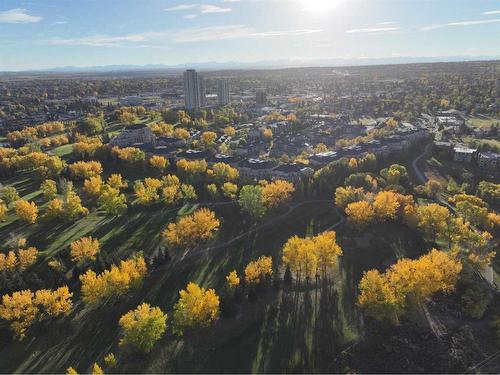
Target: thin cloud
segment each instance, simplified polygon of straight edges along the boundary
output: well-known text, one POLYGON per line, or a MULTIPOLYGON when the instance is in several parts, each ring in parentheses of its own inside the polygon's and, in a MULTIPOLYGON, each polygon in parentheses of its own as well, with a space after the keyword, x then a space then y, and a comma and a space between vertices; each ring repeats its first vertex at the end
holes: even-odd
POLYGON ((53 26, 66 24, 69 22, 65 21, 56 21, 51 24, 53 26))
POLYGON ((198 14, 186 14, 188 15, 184 15, 183 18, 188 19, 193 19, 198 17, 198 14))
POLYGON ((6 11, 0 12, 0 23, 22 24, 39 22, 43 18, 41 17, 28 14, 28 10, 20 8, 17 8, 6 11))
POLYGON ((500 10, 491 10, 493 11, 488 11, 481 13, 484 15, 495 15, 500 14, 500 10))
POLYGON ((181 11, 193 9, 198 6, 195 4, 182 4, 180 5, 179 5, 171 7, 165 9, 165 11, 181 11))
POLYGON ((230 12, 233 10, 230 8, 217 6, 215 5, 201 5, 200 7, 200 11, 202 14, 213 13, 225 13, 230 12))
POLYGON ((381 22, 377 23, 377 25, 386 26, 390 25, 394 25, 397 23, 393 21, 387 21, 385 22, 381 22))
POLYGON ((442 24, 437 24, 426 26, 419 29, 422 31, 428 31, 447 27, 464 26, 473 26, 487 24, 499 23, 500 19, 491 19, 487 20, 471 20, 455 22, 448 23, 442 24))
POLYGON ((398 31, 401 29, 398 27, 375 27, 371 28, 358 28, 354 29, 346 30, 346 33, 376 33, 391 32, 398 31))
POLYGON ((306 35, 320 32, 323 30, 315 29, 283 30, 257 31, 250 27, 239 24, 234 25, 190 28, 174 31, 150 32, 117 36, 97 35, 75 38, 53 38, 45 41, 46 44, 52 45, 75 46, 106 47, 115 47, 137 45, 162 45, 203 42, 240 39, 264 38, 277 37, 292 37, 306 35))

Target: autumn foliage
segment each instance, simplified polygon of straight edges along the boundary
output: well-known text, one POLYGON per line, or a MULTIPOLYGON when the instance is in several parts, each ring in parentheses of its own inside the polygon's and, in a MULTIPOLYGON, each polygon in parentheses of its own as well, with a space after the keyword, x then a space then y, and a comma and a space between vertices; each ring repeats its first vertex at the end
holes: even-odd
POLYGON ((87 304, 92 305, 104 304, 108 301, 119 298, 131 290, 140 286, 147 271, 146 263, 142 255, 137 255, 127 260, 122 260, 119 265, 112 265, 110 269, 98 274, 91 270, 80 276, 82 297, 83 301, 87 304))
POLYGON ((15 292, 10 295, 7 294, 2 297, 2 303, 0 306, 0 318, 10 322, 10 327, 18 339, 22 339, 26 336, 26 332, 29 327, 37 322, 56 317, 68 312, 72 307, 72 303, 71 299, 72 295, 69 291, 68 287, 64 286, 53 291, 45 289, 37 290, 35 293, 30 290, 26 290, 15 292))
POLYGON ((183 246, 193 246, 200 242, 210 240, 217 231, 220 225, 220 221, 215 217, 215 213, 205 208, 201 208, 194 212, 193 214, 182 217, 175 223, 170 223, 162 234, 169 245, 174 247, 183 246))

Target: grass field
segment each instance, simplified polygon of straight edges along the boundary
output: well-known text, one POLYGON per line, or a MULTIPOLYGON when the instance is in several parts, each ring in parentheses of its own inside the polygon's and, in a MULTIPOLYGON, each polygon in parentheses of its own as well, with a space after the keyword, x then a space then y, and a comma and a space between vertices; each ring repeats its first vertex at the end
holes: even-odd
POLYGON ((500 118, 489 117, 485 116, 478 116, 468 119, 466 123, 469 125, 477 128, 486 129, 490 128, 492 124, 495 124, 500 123, 500 118))

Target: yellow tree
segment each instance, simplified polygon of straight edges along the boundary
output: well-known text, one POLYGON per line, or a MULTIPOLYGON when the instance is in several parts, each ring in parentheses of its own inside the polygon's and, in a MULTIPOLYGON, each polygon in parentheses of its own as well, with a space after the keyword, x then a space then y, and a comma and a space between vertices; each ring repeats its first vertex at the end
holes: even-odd
POLYGON ((136 255, 129 259, 121 261, 119 265, 112 265, 110 269, 105 271, 98 275, 94 271, 89 270, 84 274, 80 276, 82 299, 86 304, 93 305, 101 304, 111 300, 119 298, 131 290, 138 288, 141 284, 143 279, 146 274, 147 270, 146 264, 142 255, 136 255))
POLYGON ((186 129, 182 128, 175 128, 174 133, 174 137, 185 141, 191 137, 191 134, 186 129))
POLYGON ((85 180, 83 190, 89 197, 94 198, 98 198, 101 192, 102 186, 103 186, 103 182, 101 178, 102 177, 98 175, 85 180))
POLYGON ((380 191, 375 197, 373 203, 373 207, 376 218, 382 221, 388 220, 395 219, 397 215, 399 207, 399 202, 397 196, 397 194, 391 191, 380 191))
POLYGON ((342 251, 341 247, 337 244, 336 239, 336 231, 326 231, 312 238, 314 249, 316 256, 318 264, 318 269, 320 269, 322 273, 323 278, 325 278, 328 270, 335 267, 339 256, 342 255, 342 251))
POLYGON ((269 256, 261 256, 256 260, 249 263, 246 267, 244 271, 245 277, 246 282, 250 284, 259 284, 264 277, 272 276, 273 271, 272 268, 272 258, 269 256))
POLYGON ((174 332, 178 334, 182 334, 186 328, 203 327, 209 326, 219 316, 219 298, 213 289, 206 290, 194 283, 190 282, 185 289, 179 292, 179 299, 174 308, 173 318, 174 332))
POLYGON ((450 211, 445 207, 435 203, 426 205, 418 206, 417 210, 418 214, 418 227, 429 237, 434 241, 437 239, 438 234, 443 233, 447 228, 447 223, 450 217, 450 211))
POLYGON ((227 164, 222 162, 218 162, 213 165, 212 170, 213 170, 214 176, 219 183, 235 181, 239 176, 239 173, 237 169, 232 167, 231 166, 227 164))
POLYGON ((236 133, 236 131, 234 127, 230 126, 229 126, 224 129, 224 133, 225 135, 233 137, 236 133))
POLYGON ((360 230, 363 229, 373 221, 375 213, 373 208, 371 204, 365 201, 360 201, 348 204, 345 211, 348 216, 349 221, 360 230))
POLYGON ((227 183, 224 183, 221 189, 222 192, 224 196, 230 199, 235 199, 237 195, 238 190, 238 186, 235 184, 229 182, 225 182, 227 183))
POLYGON ((131 310, 120 318, 119 323, 122 330, 122 338, 119 345, 128 345, 141 352, 149 352, 157 341, 162 337, 166 330, 168 317, 159 307, 151 307, 148 303, 143 303, 134 310, 131 310))
POLYGON ((351 203, 362 200, 364 197, 364 188, 357 188, 350 186, 344 187, 338 187, 335 192, 335 205, 341 208, 345 208, 349 203, 351 203))
POLYGON ((161 172, 162 172, 167 168, 168 164, 168 160, 164 157, 157 155, 153 155, 149 160, 149 164, 154 168, 161 172))
POLYGON ((108 177, 107 184, 110 186, 115 189, 119 189, 117 190, 123 189, 128 187, 128 185, 126 181, 124 181, 121 175, 122 174, 112 174, 108 177))
POLYGON ((272 208, 276 207, 290 199, 291 195, 295 190, 294 186, 292 183, 282 180, 277 180, 262 186, 262 198, 264 203, 268 208, 272 208))
POLYGON ((271 129, 267 128, 262 131, 262 135, 265 140, 270 141, 272 139, 273 135, 273 133, 271 129))
POLYGON ((0 200, 0 221, 4 221, 6 217, 8 212, 8 208, 4 201, 1 198, 0 200))
POLYGON ((38 214, 38 209, 37 205, 33 202, 29 202, 23 199, 21 199, 15 202, 15 210, 18 217, 23 221, 30 224, 34 224, 37 220, 38 214))
POLYGON ((237 272, 234 270, 233 269, 226 277, 226 283, 227 287, 229 290, 233 290, 238 286, 240 285, 240 279, 238 276, 237 272))
POLYGON ((95 261, 96 257, 100 250, 100 244, 98 240, 89 236, 87 237, 83 237, 78 240, 74 241, 70 244, 71 256, 72 262, 79 263, 87 261, 95 261))
POLYGON ((399 324, 399 316, 402 312, 405 306, 405 299, 403 294, 398 294, 388 281, 386 276, 377 270, 370 270, 364 273, 359 285, 358 305, 362 308, 367 315, 379 320, 387 319, 392 320, 395 324, 399 324))
POLYGON ((201 134, 201 139, 200 137, 201 142, 205 147, 209 147, 215 144, 215 141, 217 137, 217 134, 214 132, 210 131, 206 131, 201 134))
POLYGON ((50 200, 54 199, 57 195, 58 191, 57 190, 57 186, 55 181, 48 179, 44 181, 43 182, 40 187, 44 196, 45 199, 49 201, 50 200))
POLYGON ((121 193, 118 188, 114 188, 107 184, 102 187, 101 195, 98 200, 99 207, 105 211, 109 215, 115 216, 120 214, 124 212, 127 208, 127 200, 125 195, 121 193))
POLYGON ((86 162, 80 161, 69 165, 69 170, 72 178, 77 179, 84 179, 96 176, 102 174, 102 166, 100 162, 96 161, 90 161, 86 162))
POLYGON ((39 290, 34 293, 30 290, 25 290, 12 293, 11 295, 7 294, 2 296, 2 303, 0 306, 0 318, 10 322, 10 326, 16 338, 22 339, 26 336, 26 332, 30 326, 36 322, 59 316, 68 312, 72 307, 72 303, 71 299, 72 295, 69 291, 68 287, 65 286, 53 291, 49 290, 39 290))
POLYGON ((220 225, 220 221, 215 217, 215 213, 205 208, 201 208, 194 212, 193 214, 181 217, 176 223, 170 223, 167 228, 162 234, 169 245, 174 247, 183 246, 191 247, 202 241, 206 241, 212 238, 217 231, 220 225))

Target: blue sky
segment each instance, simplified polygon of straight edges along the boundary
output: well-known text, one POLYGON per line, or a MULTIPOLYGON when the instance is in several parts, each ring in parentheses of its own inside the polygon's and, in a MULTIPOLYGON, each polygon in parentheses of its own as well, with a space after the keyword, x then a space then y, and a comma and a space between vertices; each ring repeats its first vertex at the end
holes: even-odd
POLYGON ((173 64, 215 61, 222 62, 234 61, 249 62, 265 60, 296 59, 307 60, 337 58, 358 59, 405 56, 416 57, 457 56, 500 56, 500 1, 480 0, 186 0, 0 0, 0 70, 15 70, 36 69, 60 66, 85 66, 119 64, 173 64))

